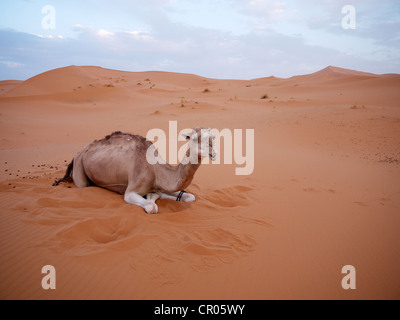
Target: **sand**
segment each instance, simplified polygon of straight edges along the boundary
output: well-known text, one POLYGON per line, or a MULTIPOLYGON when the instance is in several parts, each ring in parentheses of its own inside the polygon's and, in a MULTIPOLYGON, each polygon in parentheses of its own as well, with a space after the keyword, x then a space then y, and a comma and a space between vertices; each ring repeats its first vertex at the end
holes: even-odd
POLYGON ((328 67, 316 73, 284 79, 272 77, 250 80, 220 80, 203 78, 195 75, 160 72, 125 72, 93 67, 71 66, 43 73, 25 81, 0 81, 0 227, 0 299, 400 299, 400 74, 377 75, 333 67, 328 67), (51 185, 55 179, 63 176, 66 166, 75 154, 90 142, 117 130, 144 135, 153 128, 167 129, 170 120, 178 121, 178 130, 199 125, 207 128, 255 129, 255 166, 252 175, 235 176, 236 165, 202 165, 188 190, 198 197, 195 203, 181 203, 165 200, 158 200, 159 215, 146 215, 142 208, 124 203, 122 195, 96 187, 78 189, 73 184, 51 185), (56 290, 44 290, 41 285, 43 265, 53 265, 56 270, 56 290), (356 290, 344 290, 341 284, 345 264, 356 268, 356 290))

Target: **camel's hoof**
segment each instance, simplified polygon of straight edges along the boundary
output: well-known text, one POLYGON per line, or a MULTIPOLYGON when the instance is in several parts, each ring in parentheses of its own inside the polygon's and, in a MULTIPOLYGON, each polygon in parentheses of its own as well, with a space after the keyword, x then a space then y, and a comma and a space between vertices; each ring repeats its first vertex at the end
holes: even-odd
POLYGON ((187 193, 182 196, 182 201, 185 202, 194 202, 195 200, 195 196, 191 194, 187 193))
POLYGON ((154 203, 150 203, 146 205, 145 208, 144 208, 147 214, 157 214, 158 212, 158 206, 154 203))

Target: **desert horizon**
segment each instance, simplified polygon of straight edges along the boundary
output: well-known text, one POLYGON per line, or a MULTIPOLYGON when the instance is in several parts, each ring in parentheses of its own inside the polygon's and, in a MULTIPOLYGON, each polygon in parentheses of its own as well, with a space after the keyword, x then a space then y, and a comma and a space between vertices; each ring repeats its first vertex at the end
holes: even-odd
POLYGON ((154 72, 172 74, 176 74, 189 75, 193 76, 207 79, 220 80, 233 80, 244 81, 259 80, 269 78, 273 78, 285 80, 292 78, 314 74, 318 75, 323 74, 332 76, 345 75, 350 75, 365 76, 376 77, 395 76, 400 74, 393 72, 376 74, 374 73, 357 70, 355 70, 337 66, 329 65, 321 69, 305 74, 295 74, 285 77, 281 77, 271 74, 251 79, 240 79, 239 77, 227 78, 212 78, 191 73, 185 72, 175 72, 160 70, 144 70, 139 71, 116 69, 109 68, 93 65, 67 65, 56 68, 44 71, 37 74, 24 80, 18 79, 12 79, 0 80, 4 85, 8 84, 10 86, 16 85, 20 83, 55 70, 67 68, 98 68, 112 71, 116 72, 139 73, 149 73, 154 72))
POLYGON ((376 74, 329 66, 313 73, 285 78, 270 76, 248 80, 205 78, 194 74, 159 71, 129 72, 98 67, 73 65, 48 71, 22 81, 10 80, 0 81, 1 160, 0 165, 1 241, 1 299, 242 299, 246 300, 283 299, 400 299, 399 215, 400 197, 400 74, 376 74), (241 164, 205 164, 200 166, 187 190, 197 196, 194 203, 157 200, 159 213, 151 216, 138 206, 125 203, 122 195, 99 187, 77 188, 73 183, 51 184, 64 175, 67 166, 76 153, 93 141, 119 131, 145 136, 150 129, 159 128, 168 134, 170 121, 176 121, 178 131, 199 126, 207 128, 254 130, 254 170, 248 175, 235 175, 235 169, 241 164), (56 290, 44 290, 41 285, 44 265, 53 265, 56 271, 56 290), (356 289, 344 290, 342 268, 349 265, 356 269, 356 289))

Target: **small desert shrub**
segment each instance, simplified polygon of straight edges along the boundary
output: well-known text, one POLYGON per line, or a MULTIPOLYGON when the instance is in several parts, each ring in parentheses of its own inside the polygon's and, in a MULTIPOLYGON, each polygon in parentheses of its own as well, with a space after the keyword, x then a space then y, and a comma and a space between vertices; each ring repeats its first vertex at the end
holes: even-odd
POLYGON ((211 91, 207 88, 203 90, 203 93, 207 93, 211 91))
POLYGON ((260 99, 268 99, 269 98, 268 94, 263 94, 265 95, 262 95, 260 99))
POLYGON ((357 106, 357 104, 355 104, 349 108, 352 109, 361 109, 359 108, 363 109, 366 109, 365 105, 360 106, 362 107, 357 106))

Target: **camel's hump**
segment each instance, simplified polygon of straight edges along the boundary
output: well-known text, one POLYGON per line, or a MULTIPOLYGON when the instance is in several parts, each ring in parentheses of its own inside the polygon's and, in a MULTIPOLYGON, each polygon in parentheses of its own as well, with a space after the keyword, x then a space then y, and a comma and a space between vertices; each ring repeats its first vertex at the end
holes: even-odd
POLYGON ((143 136, 126 133, 120 131, 116 131, 103 138, 104 139, 93 141, 97 144, 103 144, 108 145, 126 143, 130 143, 134 142, 142 144, 145 148, 152 144, 151 143, 151 142, 146 140, 143 136))

